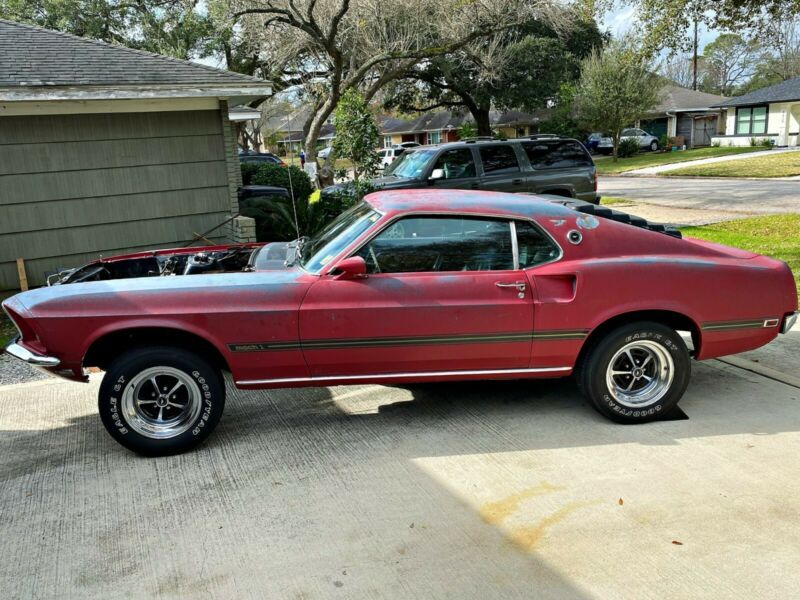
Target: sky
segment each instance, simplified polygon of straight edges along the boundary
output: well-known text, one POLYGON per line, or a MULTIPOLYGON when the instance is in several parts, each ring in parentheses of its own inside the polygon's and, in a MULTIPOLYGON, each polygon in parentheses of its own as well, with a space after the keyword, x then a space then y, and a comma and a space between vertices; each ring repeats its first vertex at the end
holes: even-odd
MULTIPOLYGON (((616 37, 625 33, 632 28, 641 26, 636 21, 636 7, 628 5, 616 5, 599 18, 599 22, 602 29, 609 31, 616 37)), ((700 25, 699 30, 699 50, 701 54, 705 45, 713 41, 720 32, 700 25)))

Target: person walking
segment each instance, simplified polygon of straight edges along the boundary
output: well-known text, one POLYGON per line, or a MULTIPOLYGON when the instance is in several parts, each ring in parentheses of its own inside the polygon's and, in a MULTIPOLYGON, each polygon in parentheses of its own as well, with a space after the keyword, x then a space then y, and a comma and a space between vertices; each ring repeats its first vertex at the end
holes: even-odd
POLYGON ((301 169, 305 169, 306 157, 305 153, 303 149, 301 149, 299 153, 300 165, 301 163, 301 169))

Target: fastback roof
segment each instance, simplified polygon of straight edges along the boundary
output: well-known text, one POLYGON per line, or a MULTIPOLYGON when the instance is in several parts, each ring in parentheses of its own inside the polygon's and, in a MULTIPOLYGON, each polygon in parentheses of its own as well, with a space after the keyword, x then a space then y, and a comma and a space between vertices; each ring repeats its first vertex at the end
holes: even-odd
POLYGON ((575 212, 566 207, 539 199, 532 195, 479 191, 436 189, 383 190, 369 195, 364 199, 380 212, 392 212, 415 210, 421 211, 452 212, 479 214, 506 214, 514 216, 527 217, 545 216, 550 217, 564 217, 575 216, 575 212))

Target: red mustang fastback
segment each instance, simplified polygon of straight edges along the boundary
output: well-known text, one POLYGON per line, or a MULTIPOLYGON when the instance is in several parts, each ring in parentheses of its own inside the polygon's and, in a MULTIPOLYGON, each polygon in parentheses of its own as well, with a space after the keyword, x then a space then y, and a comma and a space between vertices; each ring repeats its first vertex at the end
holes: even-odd
POLYGON ((106 370, 99 394, 99 410, 104 425, 117 441, 138 453, 157 455, 186 451, 204 440, 220 420, 224 404, 224 371, 230 372, 237 388, 254 388, 481 379, 548 378, 575 374, 577 383, 598 411, 617 422, 636 423, 660 418, 676 406, 690 379, 690 357, 702 360, 760 347, 791 327, 797 316, 797 294, 790 269, 783 262, 724 246, 679 237, 678 233, 604 208, 566 201, 560 203, 523 195, 448 190, 376 192, 340 216, 316 237, 291 243, 158 251, 105 259, 64 274, 56 285, 18 294, 2 304, 21 334, 6 350, 22 360, 75 380, 86 380, 87 366, 106 370), (691 336, 691 351, 679 331, 691 336))

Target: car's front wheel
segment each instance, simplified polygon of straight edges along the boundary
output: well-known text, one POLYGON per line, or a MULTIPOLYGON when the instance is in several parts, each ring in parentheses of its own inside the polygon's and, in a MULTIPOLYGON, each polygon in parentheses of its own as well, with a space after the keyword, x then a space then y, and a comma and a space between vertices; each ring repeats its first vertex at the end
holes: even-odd
POLYGON ((658 150, 659 146, 657 141, 653 140, 650 144, 650 150, 654 152, 658 150))
POLYGON ((169 347, 137 348, 123 354, 112 363, 105 375, 99 390, 99 412, 104 426, 113 438, 128 449, 147 456, 160 456, 180 453, 192 449, 208 437, 220 420, 225 401, 223 380, 219 371, 198 355, 179 348, 169 347))
POLYGON ((691 363, 687 347, 678 333, 670 328, 655 322, 639 322, 623 326, 612 331, 589 349, 577 372, 578 384, 584 393, 599 412, 612 420, 622 423, 640 423, 658 419, 670 412, 678 404, 688 384, 691 372, 691 363))

